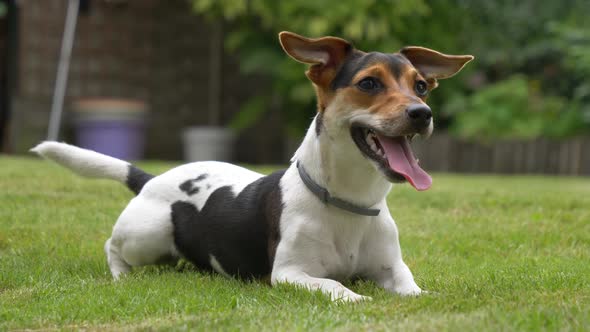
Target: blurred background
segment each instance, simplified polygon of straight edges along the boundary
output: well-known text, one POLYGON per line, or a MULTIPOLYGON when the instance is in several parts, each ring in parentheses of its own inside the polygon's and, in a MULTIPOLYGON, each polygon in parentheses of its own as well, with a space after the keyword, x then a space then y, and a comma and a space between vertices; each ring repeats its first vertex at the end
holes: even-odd
POLYGON ((305 67, 283 54, 276 35, 284 29, 312 37, 332 35, 350 39, 359 50, 394 52, 407 45, 420 45, 450 54, 473 54, 477 58, 456 77, 443 81, 428 99, 435 114, 435 134, 429 141, 417 143, 418 156, 426 169, 434 171, 504 173, 590 174, 590 0, 539 1, 439 0, 288 0, 134 0, 0 0, 0 146, 3 153, 20 154, 47 137, 51 111, 55 108, 57 71, 68 63, 59 140, 111 151, 115 155, 129 159, 222 159, 246 163, 285 163, 290 158, 315 114, 314 91, 304 75, 305 67), (68 20, 73 23, 71 56, 64 58, 64 38, 67 34, 68 9, 76 11, 68 20))

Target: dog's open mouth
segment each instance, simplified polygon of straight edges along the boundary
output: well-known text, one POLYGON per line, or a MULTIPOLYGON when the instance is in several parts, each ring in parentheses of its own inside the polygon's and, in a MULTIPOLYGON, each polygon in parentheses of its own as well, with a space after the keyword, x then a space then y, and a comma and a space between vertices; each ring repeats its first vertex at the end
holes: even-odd
POLYGON ((432 178, 418 165, 418 161, 411 150, 410 141, 413 135, 407 136, 398 136, 392 137, 381 134, 372 129, 358 126, 351 127, 351 136, 363 155, 377 163, 388 180, 395 182, 401 182, 406 180, 416 189, 420 191, 429 189, 432 184, 432 178))

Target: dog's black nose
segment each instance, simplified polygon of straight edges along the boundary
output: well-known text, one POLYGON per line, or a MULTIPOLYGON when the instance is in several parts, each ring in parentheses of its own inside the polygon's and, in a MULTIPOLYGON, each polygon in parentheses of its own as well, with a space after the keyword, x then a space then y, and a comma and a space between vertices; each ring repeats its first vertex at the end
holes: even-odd
POLYGON ((430 125, 431 120, 432 116, 432 112, 430 108, 426 105, 422 104, 414 104, 409 106, 406 110, 408 116, 412 125, 416 130, 420 130, 424 129, 430 125))

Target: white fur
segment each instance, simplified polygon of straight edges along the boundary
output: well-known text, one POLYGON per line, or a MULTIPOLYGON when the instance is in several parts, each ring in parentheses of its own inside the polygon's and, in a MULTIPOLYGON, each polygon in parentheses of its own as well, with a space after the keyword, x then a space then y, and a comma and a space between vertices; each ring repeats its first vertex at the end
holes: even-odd
POLYGON ((422 291, 415 283, 412 274, 402 259, 397 228, 387 209, 386 196, 391 186, 370 162, 362 156, 356 147, 348 131, 349 126, 326 121, 321 133, 317 137, 314 120, 294 158, 302 163, 309 174, 317 183, 329 189, 332 195, 366 207, 382 209, 378 217, 370 217, 357 215, 322 203, 306 188, 299 176, 294 162, 281 179, 284 208, 281 218, 281 240, 277 248, 271 279, 273 284, 284 282, 296 284, 312 290, 321 290, 334 300, 357 301, 369 299, 351 291, 336 281, 355 276, 361 276, 373 280, 385 289, 401 295, 417 295, 422 291))
MULTIPOLYGON (((333 119, 327 118, 318 137, 313 122, 302 144, 293 158, 299 160, 313 179, 336 197, 370 208, 378 208, 382 210, 378 217, 360 216, 322 203, 305 187, 293 162, 280 180, 283 208, 280 221, 280 241, 277 247, 271 278, 272 285, 285 282, 326 293, 333 301, 358 301, 371 299, 355 293, 336 281, 358 276, 370 279, 391 292, 403 295, 416 295, 422 293, 402 258, 396 225, 389 212, 385 199, 391 186, 369 160, 363 157, 350 137, 348 119, 333 119)), ((230 164, 217 162, 198 162, 180 166, 150 180, 137 197, 133 198, 117 220, 111 237, 104 245, 113 278, 117 279, 133 267, 156 263, 167 257, 180 257, 174 243, 170 205, 178 200, 189 201, 201 209, 213 191, 222 186, 230 186, 235 194, 263 175, 230 164), (189 197, 179 189, 178 184, 205 173, 209 176, 199 184, 202 190, 189 197)), ((44 142, 32 150, 43 156, 53 160, 85 176, 109 178, 125 182, 129 163, 62 143, 44 142)), ((220 274, 229 276, 214 256, 210 256, 210 265, 220 274)), ((347 107, 337 101, 330 105, 334 108, 347 107)), ((326 116, 337 113, 328 108, 326 116)), ((358 116, 359 112, 348 112, 358 116)))
POLYGON ((50 159, 82 176, 97 178, 106 178, 122 182, 126 181, 129 164, 124 161, 89 150, 83 149, 63 143, 48 141, 39 144, 31 150, 45 158, 50 159))

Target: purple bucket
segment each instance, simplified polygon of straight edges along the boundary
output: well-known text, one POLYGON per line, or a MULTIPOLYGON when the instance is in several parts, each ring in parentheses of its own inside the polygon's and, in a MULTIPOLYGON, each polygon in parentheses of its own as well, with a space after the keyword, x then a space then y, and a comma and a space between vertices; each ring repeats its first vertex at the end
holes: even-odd
POLYGON ((143 158, 146 104, 139 101, 116 99, 85 99, 74 103, 75 126, 77 146, 95 151, 117 158, 125 160, 137 160, 143 158))

